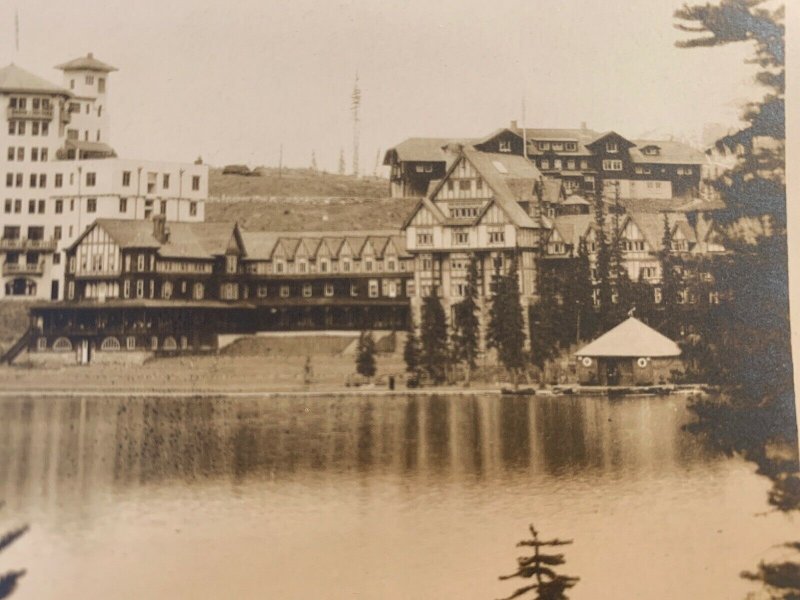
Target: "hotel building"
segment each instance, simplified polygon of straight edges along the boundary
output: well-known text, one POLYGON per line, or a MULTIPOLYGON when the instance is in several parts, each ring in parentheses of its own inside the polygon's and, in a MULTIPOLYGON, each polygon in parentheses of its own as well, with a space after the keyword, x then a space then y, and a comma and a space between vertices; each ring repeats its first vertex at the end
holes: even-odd
POLYGON ((109 76, 116 69, 94 58, 91 54, 57 66, 63 73, 63 85, 56 85, 13 64, 0 69, 0 114, 5 115, 6 125, 0 127, 0 185, 5 193, 0 198, 0 298, 47 299, 63 299, 64 262, 63 251, 97 218, 140 219, 162 214, 172 221, 202 221, 208 190, 208 169, 203 165, 119 159, 110 144, 110 116, 108 108, 109 76))

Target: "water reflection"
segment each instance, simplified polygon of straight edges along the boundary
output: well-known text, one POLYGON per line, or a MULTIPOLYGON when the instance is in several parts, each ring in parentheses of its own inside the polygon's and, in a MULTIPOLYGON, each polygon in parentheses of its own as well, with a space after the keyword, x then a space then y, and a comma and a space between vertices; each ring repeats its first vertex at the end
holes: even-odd
POLYGON ((537 398, 451 397, 434 395, 402 398, 362 397, 343 400, 327 398, 244 399, 210 398, 132 398, 128 399, 68 398, 54 400, 4 399, 0 404, 0 497, 18 505, 35 498, 57 501, 64 495, 98 494, 104 487, 123 488, 177 480, 186 483, 209 479, 292 478, 307 473, 334 475, 346 471, 429 477, 450 481, 501 478, 518 473, 551 476, 571 475, 600 476, 617 473, 657 475, 691 468, 695 462, 709 459, 695 441, 679 429, 688 418, 682 397, 633 399, 619 401, 591 398, 537 398))

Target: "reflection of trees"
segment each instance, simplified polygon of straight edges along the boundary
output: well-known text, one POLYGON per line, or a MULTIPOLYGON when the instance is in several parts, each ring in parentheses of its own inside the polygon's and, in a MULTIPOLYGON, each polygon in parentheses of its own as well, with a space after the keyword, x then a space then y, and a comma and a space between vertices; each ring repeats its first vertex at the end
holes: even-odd
POLYGON ((521 471, 556 476, 580 473, 663 474, 704 459, 689 435, 679 432, 684 412, 678 399, 628 400, 616 403, 594 398, 502 398, 494 396, 454 397, 439 395, 402 398, 284 398, 259 401, 250 399, 188 398, 68 399, 46 402, 9 401, 0 408, 0 429, 13 432, 12 440, 0 440, 0 493, 19 504, 26 495, 43 493, 88 495, 106 485, 119 488, 178 480, 189 483, 206 479, 230 478, 234 481, 308 473, 387 472, 400 476, 423 474, 452 481, 464 477, 503 478, 521 471))

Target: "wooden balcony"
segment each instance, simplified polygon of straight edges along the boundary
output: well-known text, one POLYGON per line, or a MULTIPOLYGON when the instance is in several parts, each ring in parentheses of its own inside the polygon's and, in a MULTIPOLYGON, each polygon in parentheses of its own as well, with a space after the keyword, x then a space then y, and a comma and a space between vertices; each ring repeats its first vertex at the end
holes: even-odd
POLYGON ((44 262, 42 261, 36 263, 3 263, 2 272, 4 276, 13 275, 42 275, 44 272, 44 262))
POLYGON ((52 120, 54 112, 52 107, 33 109, 8 107, 7 112, 7 118, 22 119, 33 119, 52 120))
POLYGON ((58 241, 54 239, 38 239, 18 238, 14 239, 4 238, 0 240, 0 251, 22 251, 31 250, 47 252, 52 252, 56 250, 58 241))

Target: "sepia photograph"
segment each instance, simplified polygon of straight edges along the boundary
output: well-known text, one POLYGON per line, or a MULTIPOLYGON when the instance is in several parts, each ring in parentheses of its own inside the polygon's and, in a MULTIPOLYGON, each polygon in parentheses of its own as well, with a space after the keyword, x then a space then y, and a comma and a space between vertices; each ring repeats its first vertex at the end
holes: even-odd
POLYGON ((139 0, 2 0, 0 9, 0 265, 0 599, 23 600, 409 600, 800 600, 800 461, 792 345, 800 352, 800 262, 799 213, 786 196, 800 191, 800 178, 785 166, 800 140, 798 117, 800 86, 786 75, 787 50, 800 40, 800 11, 785 0, 409 0, 398 4, 359 0, 139 0))

